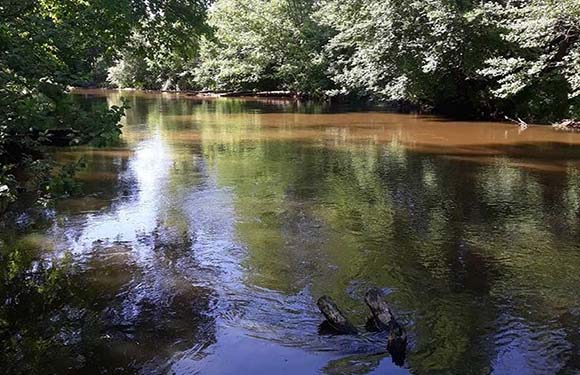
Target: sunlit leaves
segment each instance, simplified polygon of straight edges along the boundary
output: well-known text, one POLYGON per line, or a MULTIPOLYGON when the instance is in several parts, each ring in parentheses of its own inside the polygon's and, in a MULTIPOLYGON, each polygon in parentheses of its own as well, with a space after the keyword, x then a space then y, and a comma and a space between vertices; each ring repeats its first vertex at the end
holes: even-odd
POLYGON ((451 103, 459 99, 466 102, 470 99, 459 93, 470 90, 471 81, 475 80, 475 64, 486 52, 486 48, 474 48, 474 44, 481 38, 481 29, 473 25, 462 8, 453 2, 441 0, 417 1, 375 1, 361 2, 353 0, 348 2, 326 1, 319 14, 320 21, 336 29, 338 33, 329 41, 326 48, 330 56, 333 79, 340 88, 339 92, 351 92, 389 100, 406 101, 433 105, 443 110, 451 103))
POLYGON ((315 1, 265 0, 222 0, 216 2, 210 10, 208 22, 215 29, 214 38, 205 40, 202 44, 202 65, 197 71, 198 81, 209 89, 283 89, 313 94, 319 94, 328 87, 329 81, 325 72, 327 64, 323 54, 323 47, 328 37, 329 29, 316 22, 312 17, 316 9, 315 1))
POLYGON ((197 61, 199 41, 202 34, 207 33, 207 26, 205 21, 207 2, 203 0, 160 0, 143 2, 135 0, 136 20, 123 44, 118 46, 117 50, 120 54, 116 62, 109 70, 108 81, 115 86, 152 89, 186 89, 192 87, 191 73, 197 61))
POLYGON ((519 5, 510 5, 500 6, 496 4, 483 6, 480 10, 490 22, 496 22, 502 29, 501 36, 509 47, 508 53, 502 53, 486 60, 486 66, 480 70, 481 75, 495 79, 496 83, 491 89, 493 94, 501 98, 517 97, 519 101, 526 100, 527 91, 534 90, 538 95, 550 95, 563 87, 566 92, 560 101, 565 101, 567 95, 571 106, 578 106, 577 99, 580 95, 580 3, 575 0, 556 1, 552 0, 531 0, 519 5), (556 84, 558 89, 553 88, 556 84))

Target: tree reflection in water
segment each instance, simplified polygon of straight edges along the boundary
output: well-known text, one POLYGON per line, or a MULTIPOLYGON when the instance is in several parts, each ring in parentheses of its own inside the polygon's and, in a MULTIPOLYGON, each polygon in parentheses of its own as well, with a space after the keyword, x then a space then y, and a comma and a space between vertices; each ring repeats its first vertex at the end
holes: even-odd
MULTIPOLYGON (((572 373, 579 370, 578 327, 580 304, 576 291, 580 266, 579 167, 578 135, 552 133, 550 129, 531 127, 521 134, 509 125, 446 122, 438 119, 370 112, 346 112, 342 109, 277 101, 207 100, 138 92, 131 95, 125 137, 127 146, 118 150, 75 150, 59 154, 62 159, 85 155, 89 169, 81 175, 90 195, 57 203, 53 223, 14 234, 3 243, 3 280, 41 260, 52 265, 68 263, 64 276, 47 277, 63 297, 39 297, 40 313, 24 304, 2 318, 3 339, 28 351, 20 353, 5 351, 4 358, 39 369, 41 357, 50 365, 92 371, 121 367, 136 371, 290 373, 522 373, 572 373), (313 301, 328 293, 359 327, 369 317, 362 298, 370 286, 380 286, 409 331, 410 348, 404 368, 395 367, 385 352, 386 334, 339 337, 319 336, 317 329, 322 319, 313 301), (13 250, 40 235, 40 250, 13 267, 13 250), (63 248, 72 254, 63 258, 63 248)), ((3 297, 16 298, 14 289, 3 288, 3 297)), ((109 101, 119 100, 114 94, 106 94, 109 101)))

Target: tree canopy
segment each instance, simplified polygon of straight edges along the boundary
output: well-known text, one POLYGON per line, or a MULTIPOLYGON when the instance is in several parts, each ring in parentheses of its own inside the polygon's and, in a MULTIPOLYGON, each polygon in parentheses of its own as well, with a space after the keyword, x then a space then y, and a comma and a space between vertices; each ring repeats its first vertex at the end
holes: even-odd
MULTIPOLYGON (((119 86, 159 88, 165 85, 177 88, 197 63, 199 37, 207 31, 205 19, 208 2, 200 0, 0 0, 0 134, 0 211, 19 191, 27 190, 19 179, 27 175, 42 176, 33 190, 40 189, 44 194, 52 186, 63 185, 49 183, 53 176, 58 174, 43 159, 43 145, 55 145, 55 134, 59 135, 58 143, 107 145, 117 141, 121 132, 119 122, 124 113, 124 107, 108 107, 98 104, 78 103, 66 88, 70 86, 103 86, 108 78, 119 86)), ((65 174, 73 173, 68 168, 65 174)))
MULTIPOLYGON (((174 65, 172 57, 144 59, 129 52, 134 46, 125 47, 123 57, 111 71, 110 82, 117 85, 153 88, 187 88, 211 90, 289 90, 303 95, 327 98, 349 96, 400 103, 449 115, 477 118, 485 117, 520 116, 532 121, 553 121, 578 115, 580 86, 579 2, 572 0, 473 1, 469 0, 429 0, 425 1, 379 0, 217 0, 208 6, 206 28, 197 27, 185 44, 196 47, 187 54, 178 54, 180 63, 174 65), (187 77, 187 84, 179 85, 166 79, 173 68, 173 76, 187 77), (164 64, 168 71, 142 68, 164 64)), ((132 40, 138 45, 142 44, 138 38, 132 40)))

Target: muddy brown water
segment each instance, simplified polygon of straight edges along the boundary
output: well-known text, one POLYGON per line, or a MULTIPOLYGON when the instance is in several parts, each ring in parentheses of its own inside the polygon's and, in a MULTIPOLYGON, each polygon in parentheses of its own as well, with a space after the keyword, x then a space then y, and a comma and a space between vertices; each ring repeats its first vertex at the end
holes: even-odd
POLYGON ((79 176, 84 185, 82 196, 59 201, 43 222, 16 231, 19 241, 38 244, 45 258, 67 257, 75 268, 76 299, 55 311, 53 321, 67 321, 50 338, 66 349, 61 362, 48 365, 55 373, 300 374, 571 374, 580 372, 580 134, 561 133, 544 126, 531 126, 523 131, 511 124, 452 122, 444 119, 276 100, 192 98, 185 95, 135 92, 77 90, 83 100, 118 104, 122 96, 129 100, 122 147, 102 149, 81 148, 61 150, 55 156, 62 163, 84 157, 88 166, 79 176), (356 325, 362 327, 368 315, 363 300, 366 289, 378 286, 409 331, 409 352, 404 367, 395 366, 386 352, 386 335, 366 332, 358 336, 320 336, 317 329, 323 318, 314 304, 323 293, 331 296, 356 325), (93 321, 91 334, 85 333, 89 316, 93 321))

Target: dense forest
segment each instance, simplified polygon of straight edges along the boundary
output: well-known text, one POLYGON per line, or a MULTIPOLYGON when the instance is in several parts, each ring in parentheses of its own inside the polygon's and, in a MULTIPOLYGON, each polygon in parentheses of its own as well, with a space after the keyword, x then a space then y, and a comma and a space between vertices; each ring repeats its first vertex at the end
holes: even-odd
POLYGON ((32 170, 37 182, 30 190, 53 190, 44 194, 56 194, 67 185, 47 182, 50 168, 36 163, 41 145, 56 141, 57 129, 70 129, 73 143, 109 144, 118 138, 124 107, 99 108, 78 104, 67 92, 68 86, 88 86, 175 90, 243 91, 282 90, 317 100, 358 99, 396 104, 400 108, 412 108, 456 117, 479 118, 502 118, 507 115, 537 122, 552 122, 580 115, 580 3, 576 0, 500 0, 496 1, 450 0, 407 1, 315 0, 3 0, 0 4, 0 159, 0 196, 11 199, 16 184, 13 170, 32 170))
MULTIPOLYGON (((134 30, 109 71, 108 83, 116 86, 155 89, 236 90, 287 90, 309 96, 324 98, 348 95, 381 100, 403 102, 453 116, 485 117, 509 114, 535 121, 552 121, 577 114, 579 109, 580 81, 580 3, 574 0, 484 1, 461 0, 389 1, 217 0, 209 7, 204 28, 198 23, 203 17, 196 17, 170 6, 180 20, 165 20, 172 34, 159 44, 140 30, 134 30)), ((201 8, 206 4, 190 4, 201 8)))
POLYGON ((65 1, 4 0, 0 9, 2 20, 2 79, 8 94, 20 85, 36 85, 42 79, 73 86, 97 85, 151 89, 198 90, 286 90, 310 97, 325 98, 352 96, 378 100, 406 102, 442 113, 475 117, 511 114, 537 121, 551 121, 578 114, 580 93, 580 4, 574 0, 475 1, 471 0, 388 1, 280 0, 168 0, 146 1, 69 0, 65 1))

